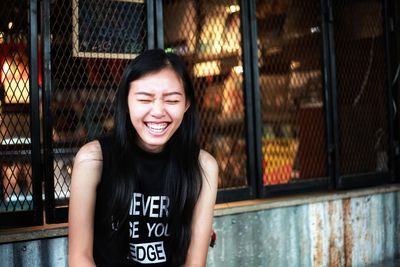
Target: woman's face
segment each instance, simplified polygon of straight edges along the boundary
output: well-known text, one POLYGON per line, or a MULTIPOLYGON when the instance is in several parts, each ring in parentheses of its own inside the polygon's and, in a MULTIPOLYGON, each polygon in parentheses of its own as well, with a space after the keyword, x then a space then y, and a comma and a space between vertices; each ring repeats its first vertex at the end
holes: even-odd
POLYGON ((189 102, 186 98, 182 81, 173 70, 168 67, 160 71, 146 75, 141 78, 130 83, 128 98, 128 105, 130 120, 138 135, 138 145, 144 149, 151 152, 157 152, 161 151, 180 125, 183 119, 184 114, 189 106, 189 102))

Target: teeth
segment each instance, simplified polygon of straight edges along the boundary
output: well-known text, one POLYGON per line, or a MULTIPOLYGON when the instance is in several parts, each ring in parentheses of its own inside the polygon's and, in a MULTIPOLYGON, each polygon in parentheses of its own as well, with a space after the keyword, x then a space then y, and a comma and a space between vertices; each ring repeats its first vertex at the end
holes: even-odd
POLYGON ((147 127, 150 128, 151 131, 157 132, 161 132, 169 125, 166 123, 147 123, 147 127))

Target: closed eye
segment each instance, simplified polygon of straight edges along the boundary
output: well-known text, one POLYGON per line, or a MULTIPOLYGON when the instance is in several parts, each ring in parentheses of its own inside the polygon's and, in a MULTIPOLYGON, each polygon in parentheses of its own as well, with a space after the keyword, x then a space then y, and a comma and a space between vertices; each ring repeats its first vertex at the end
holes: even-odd
POLYGON ((165 102, 169 104, 176 104, 180 102, 179 100, 166 100, 165 102))
POLYGON ((147 99, 137 99, 138 102, 143 103, 149 103, 153 100, 147 99))

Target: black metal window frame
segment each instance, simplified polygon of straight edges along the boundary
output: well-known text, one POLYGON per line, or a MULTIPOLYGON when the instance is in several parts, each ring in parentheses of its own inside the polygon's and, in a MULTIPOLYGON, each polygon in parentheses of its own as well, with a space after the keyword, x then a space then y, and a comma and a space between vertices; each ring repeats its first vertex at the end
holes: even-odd
POLYGON ((390 36, 390 20, 394 18, 388 12, 390 6, 396 4, 386 0, 381 0, 382 6, 382 13, 384 33, 386 64, 386 82, 387 104, 388 135, 389 151, 388 170, 385 172, 378 172, 360 173, 349 175, 341 174, 341 167, 339 161, 339 148, 338 116, 338 99, 337 72, 334 35, 335 35, 333 27, 334 19, 332 0, 324 1, 324 11, 325 17, 324 22, 327 28, 326 36, 328 49, 326 51, 330 69, 327 74, 330 76, 331 96, 330 105, 332 110, 330 111, 331 115, 328 121, 332 128, 332 140, 327 146, 332 149, 332 161, 330 161, 336 189, 348 189, 378 185, 399 181, 395 174, 396 170, 394 163, 395 159, 395 147, 394 125, 392 104, 394 100, 392 90, 392 82, 393 78, 392 69, 391 53, 394 52, 389 44, 393 36, 390 36))
MULTIPOLYGON (((29 106, 30 112, 30 126, 31 140, 30 145, 23 148, 28 157, 31 161, 32 179, 32 188, 33 192, 32 203, 32 207, 28 210, 24 210, 2 213, 1 218, 0 228, 9 228, 30 226, 43 224, 43 213, 42 190, 42 174, 41 153, 40 135, 39 100, 39 90, 37 80, 31 77, 38 77, 38 44, 37 40, 38 32, 38 5, 36 0, 30 0, 28 14, 29 21, 28 37, 29 43, 29 74, 30 102, 29 106)), ((3 156, 7 157, 6 151, 2 150, 3 156)))
MULTIPOLYGON (((243 56, 243 84, 245 100, 245 106, 247 169, 248 186, 237 189, 219 189, 217 203, 267 197, 278 195, 301 193, 332 189, 346 189, 398 182, 400 161, 399 156, 399 115, 392 108, 393 103, 400 104, 399 95, 400 84, 397 74, 400 58, 400 5, 394 1, 383 0, 387 67, 387 84, 389 124, 389 171, 385 173, 358 174, 349 176, 340 175, 340 168, 338 152, 338 114, 334 32, 333 26, 334 22, 331 0, 321 0, 322 34, 323 83, 325 110, 327 179, 315 179, 300 183, 264 186, 262 182, 262 165, 263 153, 261 149, 262 140, 260 91, 258 66, 256 6, 255 0, 248 1, 240 0, 241 12, 241 28, 243 56)), ((68 207, 56 207, 54 196, 54 177, 53 162, 54 158, 52 142, 52 123, 50 113, 50 104, 52 88, 51 79, 50 20, 50 0, 43 0, 39 3, 35 0, 30 0, 29 11, 30 18, 29 31, 30 40, 37 40, 39 26, 41 30, 41 45, 43 61, 43 86, 42 91, 43 125, 40 124, 39 109, 39 88, 35 79, 30 79, 31 97, 30 105, 31 111, 31 130, 32 138, 31 149, 33 192, 33 210, 1 214, 0 228, 20 227, 43 224, 43 212, 45 213, 46 223, 59 223, 67 221, 68 207), (44 177, 45 199, 44 208, 42 198, 42 177, 44 177), (40 143, 40 126, 43 131, 43 144, 40 143), (41 24, 38 25, 38 13, 42 14, 41 24)), ((163 20, 163 0, 146 0, 147 12, 147 44, 148 48, 158 47, 162 49, 164 45, 163 20)), ((38 77, 38 42, 30 41, 30 77, 38 77)))
MULTIPOLYGON (((45 214, 47 223, 60 223, 68 221, 68 206, 56 206, 54 195, 55 186, 54 181, 54 167, 53 169, 54 154, 52 136, 52 130, 53 124, 50 115, 52 86, 51 81, 51 68, 50 39, 50 0, 43 0, 43 19, 48 23, 43 23, 42 27, 43 35, 43 63, 44 61, 43 80, 44 87, 43 94, 43 108, 44 114, 43 122, 44 142, 44 147, 45 183, 46 200, 45 203, 45 214)), ((161 40, 162 32, 159 27, 160 19, 160 14, 159 7, 161 3, 160 0, 145 0, 146 10, 146 16, 147 48, 151 49, 157 47, 158 42, 161 40)))
MULTIPOLYGON (((391 86, 392 97, 393 105, 399 106, 400 100, 400 15, 400 3, 397 1, 385 1, 387 2, 385 11, 388 17, 386 20, 388 26, 386 30, 389 40, 387 43, 388 49, 393 60, 389 66, 391 66, 391 73, 390 77, 392 77, 391 86)), ((398 110, 393 115, 394 126, 393 129, 393 150, 394 158, 391 163, 398 167, 395 168, 395 177, 399 177, 395 180, 400 182, 400 168, 397 166, 400 166, 400 121, 400 116, 398 110)))
POLYGON ((339 149, 337 86, 334 32, 333 25, 335 24, 331 0, 321 0, 322 36, 323 80, 325 115, 326 145, 327 179, 317 178, 305 182, 288 184, 263 186, 262 181, 262 159, 263 155, 261 149, 261 121, 259 85, 258 60, 256 39, 257 31, 255 12, 256 8, 255 1, 245 2, 249 11, 250 23, 250 42, 251 50, 246 52, 251 53, 251 72, 253 88, 253 100, 252 105, 254 122, 254 131, 256 163, 255 171, 257 175, 256 182, 257 197, 267 197, 279 195, 292 194, 335 189, 339 190, 365 187, 389 183, 398 182, 398 172, 399 140, 398 131, 393 131, 399 127, 398 115, 393 113, 393 104, 398 105, 398 94, 399 82, 392 70, 393 66, 398 59, 393 59, 392 54, 399 51, 399 40, 398 36, 399 28, 399 19, 393 10, 399 11, 399 5, 393 2, 384 0, 382 1, 386 47, 387 96, 388 95, 387 107, 389 126, 389 170, 385 172, 360 173, 352 175, 340 175, 339 149))
POLYGON ((247 159, 248 187, 237 189, 219 189, 217 203, 267 197, 278 195, 294 194, 335 189, 339 190, 364 187, 389 183, 398 182, 395 160, 400 155, 398 144, 399 135, 395 135, 394 129, 398 128, 398 121, 392 120, 395 115, 391 103, 399 103, 395 99, 394 87, 399 85, 398 79, 393 85, 394 74, 392 70, 394 63, 391 56, 395 51, 399 51, 399 37, 395 34, 400 29, 398 25, 400 20, 396 18, 394 10, 399 10, 399 5, 389 0, 382 0, 384 32, 386 44, 387 88, 388 99, 387 103, 388 119, 389 123, 388 127, 390 148, 389 153, 389 170, 385 172, 361 173, 353 175, 340 175, 339 152, 338 113, 334 31, 333 25, 334 21, 333 9, 331 0, 320 0, 321 8, 321 21, 322 37, 321 43, 322 51, 323 80, 326 141, 326 148, 327 176, 313 179, 305 182, 288 184, 263 186, 262 181, 262 163, 263 153, 261 149, 262 140, 260 91, 258 66, 256 5, 255 0, 248 1, 240 0, 241 12, 241 27, 243 58, 245 103, 246 111, 245 118, 246 124, 247 159), (398 41, 396 48, 391 42, 398 41), (398 22, 395 26, 393 21, 398 22))

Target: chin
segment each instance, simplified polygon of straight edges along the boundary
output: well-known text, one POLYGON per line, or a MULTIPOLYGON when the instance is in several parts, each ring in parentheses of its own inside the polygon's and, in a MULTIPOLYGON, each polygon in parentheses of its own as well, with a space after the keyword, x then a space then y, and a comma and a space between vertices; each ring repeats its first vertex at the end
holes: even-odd
POLYGON ((160 141, 156 142, 152 141, 146 142, 146 141, 141 144, 146 148, 147 148, 151 150, 159 150, 164 148, 167 142, 166 141, 164 142, 160 141))

